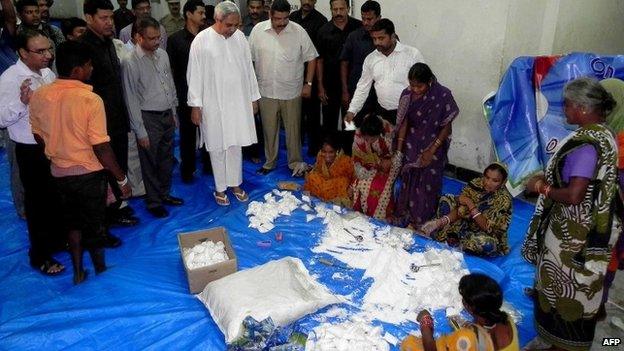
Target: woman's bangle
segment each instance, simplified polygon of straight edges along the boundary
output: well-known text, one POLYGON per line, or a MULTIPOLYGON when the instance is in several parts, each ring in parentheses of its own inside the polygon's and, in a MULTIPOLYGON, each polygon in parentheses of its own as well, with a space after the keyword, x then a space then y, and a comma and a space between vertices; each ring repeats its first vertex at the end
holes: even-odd
POLYGON ((121 187, 122 187, 128 184, 128 177, 126 176, 123 177, 125 178, 121 181, 117 181, 118 186, 121 187))
POLYGON ((535 182, 533 191, 536 193, 540 193, 541 186, 544 184, 544 181, 540 179, 535 182))
POLYGON ((472 217, 470 218, 474 219, 482 214, 481 212, 477 212, 476 214, 472 215, 472 217))
POLYGON ((477 206, 473 207, 470 210, 469 208, 469 212, 471 215, 475 215, 478 211, 476 207, 477 206))
POLYGON ((426 315, 422 317, 420 322, 421 330, 423 327, 427 327, 433 329, 434 325, 434 321, 431 315, 426 315))
POLYGON ((434 144, 438 147, 442 145, 442 141, 438 138, 436 138, 434 142, 434 144))
POLYGON ((542 188, 542 192, 541 192, 545 197, 549 197, 549 194, 551 190, 551 185, 546 185, 542 188))

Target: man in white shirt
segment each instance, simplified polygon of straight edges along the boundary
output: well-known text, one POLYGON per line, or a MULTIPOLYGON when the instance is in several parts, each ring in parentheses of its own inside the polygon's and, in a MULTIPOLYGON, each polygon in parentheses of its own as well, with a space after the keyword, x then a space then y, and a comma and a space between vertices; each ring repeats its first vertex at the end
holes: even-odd
POLYGON ((257 172, 263 175, 268 174, 276 167, 279 145, 279 118, 281 117, 286 133, 286 140, 289 168, 297 173, 302 164, 300 131, 301 97, 307 98, 311 97, 311 90, 318 54, 308 34, 299 24, 289 21, 290 5, 286 0, 277 0, 272 3, 270 13, 270 19, 259 23, 253 29, 249 38, 252 57, 255 65, 261 97, 260 102, 260 109, 263 127, 266 162, 257 172), (303 74, 305 61, 307 64, 307 70, 304 84, 303 74))
POLYGON ((45 155, 43 146, 37 144, 31 129, 28 106, 33 91, 46 84, 53 82, 56 76, 48 67, 52 57, 53 46, 50 40, 40 32, 26 28, 18 34, 17 41, 19 60, 5 71, 0 77, 0 127, 8 129, 10 139, 16 143, 15 152, 21 180, 24 188, 25 211, 30 242, 30 264, 45 275, 56 275, 65 268, 51 256, 55 248, 64 237, 58 211, 60 202, 50 170, 50 162, 45 155))
POLYGON ((413 64, 420 62, 424 62, 424 58, 418 49, 400 43, 396 38, 394 24, 388 19, 381 19, 376 22, 371 31, 371 36, 377 49, 369 54, 364 61, 362 73, 345 117, 345 121, 351 122, 356 114, 363 108, 373 83, 377 94, 377 107, 375 113, 392 123, 396 124, 396 112, 402 91, 409 86, 408 73, 413 64))
POLYGON ((215 183, 214 200, 223 207, 230 204, 226 191, 229 187, 238 201, 247 201, 249 197, 241 187, 242 181, 242 146, 247 146, 257 142, 255 130, 254 115, 258 108, 257 102, 260 98, 256 76, 254 72, 249 45, 243 33, 237 29, 241 19, 238 7, 232 2, 221 2, 215 8, 215 24, 197 34, 191 45, 187 70, 188 92, 188 104, 191 108, 191 121, 200 128, 200 145, 204 145, 210 156, 215 183))

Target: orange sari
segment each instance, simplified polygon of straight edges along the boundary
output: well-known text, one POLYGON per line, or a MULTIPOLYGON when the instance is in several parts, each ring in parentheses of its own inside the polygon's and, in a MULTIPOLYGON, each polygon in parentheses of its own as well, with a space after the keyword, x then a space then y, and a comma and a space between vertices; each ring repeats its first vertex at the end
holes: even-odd
POLYGON ((351 207, 351 202, 348 193, 348 188, 352 181, 354 172, 353 165, 351 158, 340 152, 337 154, 336 158, 332 164, 328 166, 319 151, 314 168, 305 176, 304 190, 309 191, 310 194, 324 201, 328 201, 348 207, 351 207))

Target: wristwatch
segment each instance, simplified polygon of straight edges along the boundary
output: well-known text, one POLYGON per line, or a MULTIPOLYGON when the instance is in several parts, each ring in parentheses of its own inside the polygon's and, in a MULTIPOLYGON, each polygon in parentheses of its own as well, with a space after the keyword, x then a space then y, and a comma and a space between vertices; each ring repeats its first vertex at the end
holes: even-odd
POLYGON ((311 86, 313 85, 312 81, 307 81, 304 83, 310 86, 311 86))

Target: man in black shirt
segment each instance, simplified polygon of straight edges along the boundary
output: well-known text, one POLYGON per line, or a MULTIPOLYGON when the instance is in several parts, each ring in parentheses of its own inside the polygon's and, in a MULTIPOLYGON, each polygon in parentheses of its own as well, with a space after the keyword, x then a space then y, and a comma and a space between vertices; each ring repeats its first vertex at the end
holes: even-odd
MULTIPOLYGON (((85 18, 87 22, 87 30, 80 39, 90 50, 92 59, 93 71, 89 84, 93 86, 93 91, 102 98, 106 114, 107 132, 110 138, 110 144, 117 160, 124 173, 127 172, 128 160, 128 143, 129 121, 127 107, 124 99, 120 63, 112 40, 114 36, 113 13, 113 6, 109 0, 86 0, 83 7, 85 18)), ((119 209, 121 202, 121 193, 115 181, 110 181, 111 185, 118 201, 109 208, 109 221, 114 224, 125 225, 138 225, 138 219, 131 214, 135 213, 129 206, 119 209)), ((120 240, 110 236, 117 240, 111 240, 110 246, 120 246, 120 240)))
POLYGON ((267 20, 268 16, 264 9, 263 0, 247 0, 247 6, 248 14, 243 18, 242 23, 242 31, 246 37, 249 37, 251 31, 256 24, 263 21, 267 20))
POLYGON ((381 9, 379 3, 371 0, 364 3, 361 8, 362 26, 350 34, 347 38, 343 47, 340 57, 342 92, 342 98, 343 106, 347 109, 362 72, 363 62, 368 55, 376 49, 371 36, 370 31, 373 26, 381 17, 381 9))
MULTIPOLYGON (((323 130, 325 135, 335 133, 338 127, 339 114, 341 110, 341 97, 342 93, 340 77, 340 63, 339 58, 346 39, 349 34, 362 26, 362 22, 349 16, 349 6, 347 0, 330 0, 330 7, 332 14, 332 20, 321 27, 317 35, 318 43, 318 49, 320 57, 317 64, 318 95, 323 107, 323 130)), ((342 109, 342 115, 346 113, 346 109, 342 109)))
MULTIPOLYGON (((348 35, 341 52, 340 57, 340 73, 342 96, 342 106, 345 111, 348 107, 362 73, 363 64, 366 57, 376 49, 371 36, 370 32, 373 26, 381 17, 381 8, 379 3, 373 0, 365 1, 361 8, 362 26, 348 35)), ((376 95, 373 87, 371 87, 371 91, 363 109, 354 119, 357 126, 363 117, 369 111, 375 108, 376 102, 376 95)), ((353 132, 345 132, 342 137, 343 141, 343 146, 348 154, 351 152, 350 147, 353 141, 353 132)))
MULTIPOLYGON (((185 21, 185 27, 181 30, 170 35, 166 49, 169 56, 172 73, 177 92, 178 100, 177 114, 179 119, 180 152, 181 160, 180 168, 182 181, 187 184, 193 182, 193 174, 196 168, 195 161, 197 147, 196 142, 197 126, 191 122, 191 110, 187 103, 188 86, 186 76, 189 55, 191 44, 196 35, 205 27, 206 21, 206 15, 204 3, 200 0, 188 0, 183 7, 183 14, 185 21)), ((209 155, 204 148, 201 148, 202 160, 205 173, 211 170, 209 155)))
POLYGON ((118 9, 114 11, 113 15, 115 28, 115 35, 118 36, 121 29, 134 22, 136 18, 133 12, 127 8, 128 0, 117 0, 119 7, 118 9))
MULTIPOLYGON (((308 156, 315 156, 320 149, 321 145, 320 104, 316 85, 312 85, 312 90, 311 97, 307 99, 302 99, 302 113, 301 115, 303 128, 300 136, 308 135, 308 156)), ((315 9, 316 0, 300 0, 301 6, 299 10, 293 12, 289 17, 293 22, 300 24, 305 29, 318 51, 317 32, 327 22, 327 18, 315 9)), ((305 77, 308 72, 304 72, 305 77)))

